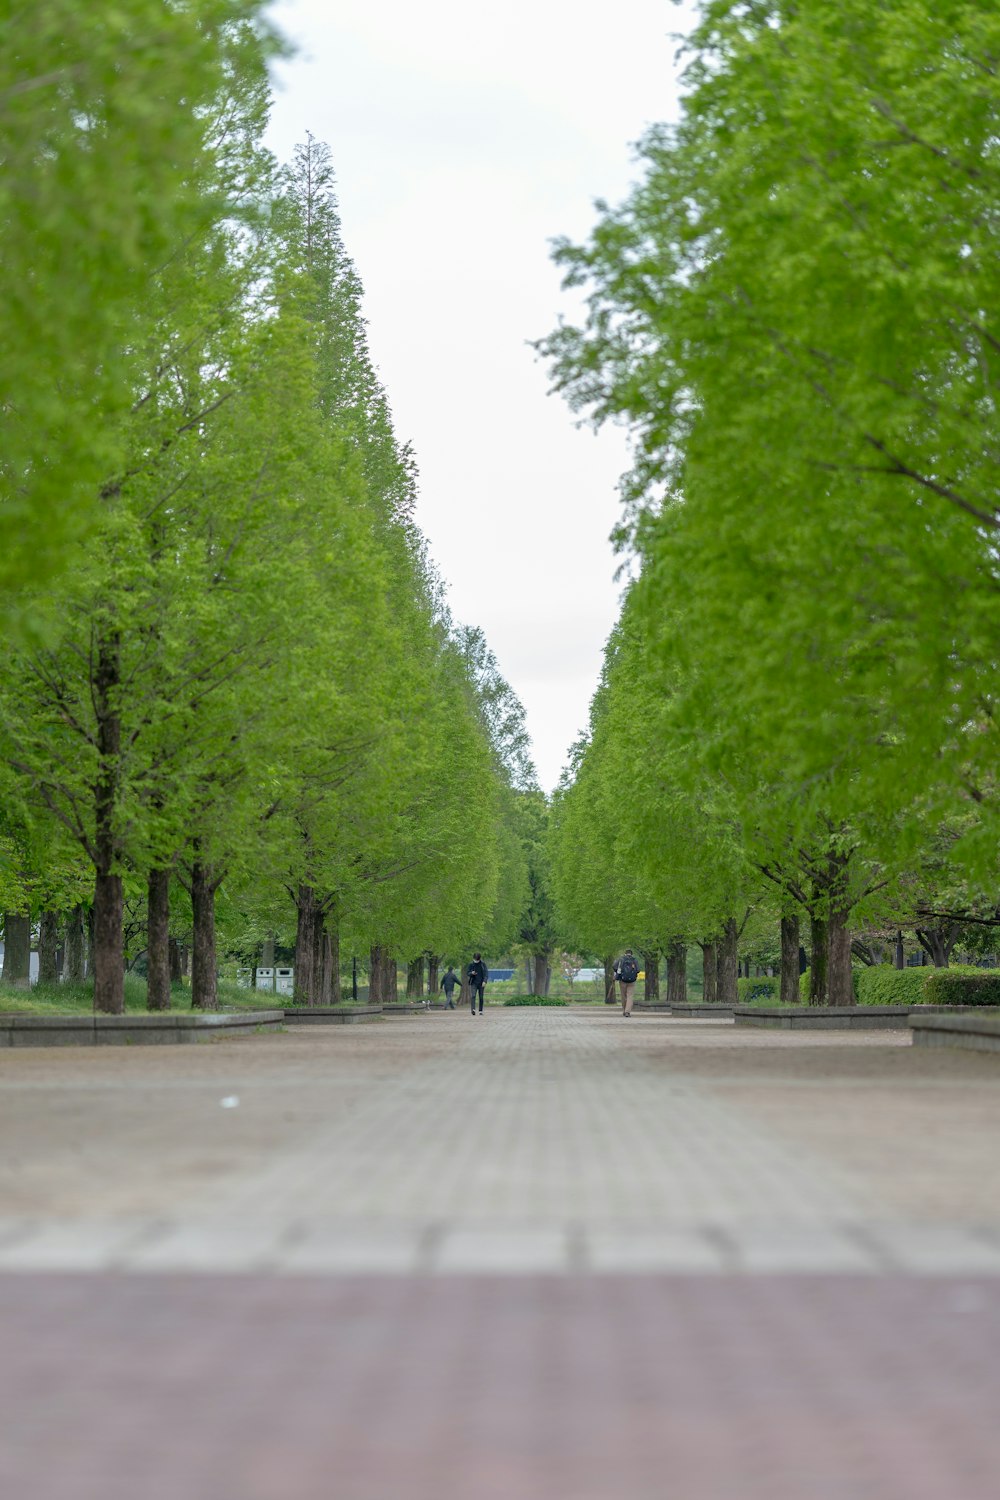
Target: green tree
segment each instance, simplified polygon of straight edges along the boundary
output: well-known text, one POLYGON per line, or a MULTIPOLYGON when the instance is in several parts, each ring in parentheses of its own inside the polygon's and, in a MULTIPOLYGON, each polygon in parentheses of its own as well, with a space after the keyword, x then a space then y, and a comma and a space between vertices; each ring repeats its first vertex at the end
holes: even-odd
POLYGON ((196 7, 150 0, 98 0, 83 7, 74 0, 38 0, 30 6, 4 6, 0 22, 0 153, 4 166, 0 192, 0 313, 5 333, 0 361, 0 409, 3 413, 3 452, 0 466, 0 587, 7 626, 45 618, 42 596, 21 597, 19 589, 53 574, 73 555, 68 549, 100 512, 102 488, 123 462, 124 419, 142 378, 145 329, 144 303, 152 273, 217 217, 223 205, 205 193, 223 126, 218 105, 251 53, 262 62, 275 51, 274 37, 263 24, 260 0, 205 0, 196 7))

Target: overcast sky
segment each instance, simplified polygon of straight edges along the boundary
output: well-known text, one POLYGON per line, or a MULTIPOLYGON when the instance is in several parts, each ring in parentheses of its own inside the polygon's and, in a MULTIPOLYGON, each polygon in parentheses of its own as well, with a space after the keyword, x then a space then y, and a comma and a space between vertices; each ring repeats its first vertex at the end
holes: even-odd
POLYGON ((549 791, 557 781, 570 745, 584 727, 606 637, 617 615, 619 592, 608 534, 618 515, 617 479, 627 463, 623 434, 580 430, 560 398, 547 396, 547 374, 528 346, 573 310, 548 255, 552 236, 585 237, 595 220, 594 198, 619 199, 635 175, 631 146, 650 122, 677 116, 676 33, 690 26, 693 5, 662 0, 618 0, 614 6, 578 0, 509 0, 501 9, 454 0, 277 0, 272 13, 299 53, 280 68, 269 144, 285 160, 308 130, 332 147, 346 244, 365 286, 370 345, 390 399, 399 438, 413 443, 421 475, 418 517, 458 621, 482 626, 504 672, 526 707, 541 784, 549 791))

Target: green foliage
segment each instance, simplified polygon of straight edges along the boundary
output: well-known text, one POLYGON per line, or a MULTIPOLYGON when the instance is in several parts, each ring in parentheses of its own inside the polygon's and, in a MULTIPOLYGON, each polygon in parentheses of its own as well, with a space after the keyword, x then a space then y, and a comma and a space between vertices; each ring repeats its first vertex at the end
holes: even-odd
POLYGON ((959 971, 952 969, 937 969, 930 971, 924 990, 924 1002, 928 1004, 955 1006, 1000 1006, 1000 970, 959 971))
MULTIPOLYGON (((148 87, 149 126, 186 65, 192 85, 160 174, 139 186, 130 172, 147 154, 128 155, 102 189, 128 198, 116 220, 127 231, 150 191, 164 191, 163 213, 133 245, 136 273, 106 298, 109 326, 54 379, 38 342, 39 380, 69 425, 77 388, 89 420, 87 462, 57 442, 51 473, 30 449, 7 448, 21 502, 36 479, 76 495, 55 460, 62 456, 97 496, 71 574, 22 595, 26 612, 47 613, 46 636, 22 640, 1 670, 0 893, 8 910, 75 907, 95 875, 97 1003, 108 1010, 122 1005, 116 883, 123 882, 130 917, 129 957, 142 951, 148 874, 170 871, 175 927, 194 940, 194 1004, 216 1004, 213 919, 230 948, 248 958, 268 934, 296 944, 296 969, 311 999, 340 939, 357 953, 374 944, 398 956, 508 943, 531 899, 523 799, 538 801, 522 710, 479 631, 454 627, 413 519, 417 476, 411 451, 399 441, 367 346, 360 279, 343 246, 328 149, 310 138, 281 173, 262 144, 269 98, 265 66, 274 44, 256 21, 257 0, 209 0, 194 11, 171 7, 163 25, 181 60, 148 87), (188 892, 204 920, 178 918, 175 905, 188 892), (92 363, 111 383, 99 389, 80 373, 92 363), (103 358, 109 340, 129 349, 127 359, 103 358)), ((96 6, 94 69, 102 65, 102 28, 137 24, 107 102, 111 109, 146 45, 144 0, 127 0, 119 18, 96 6)), ((70 110, 74 128, 51 135, 52 163, 41 150, 41 199, 59 171, 71 219, 85 117, 70 110)), ((57 319, 40 278, 29 300, 75 346, 94 322, 57 319)), ((76 48, 75 8, 44 0, 34 15, 39 36, 61 11, 75 10, 59 48, 76 48)), ((95 115, 93 151, 115 132, 95 115)), ((59 80, 39 79, 39 90, 61 98, 59 80)), ((16 181, 0 204, 16 217, 16 181)), ((71 65, 62 82, 71 98, 78 73, 71 65)), ((139 128, 127 109, 119 122, 128 133, 139 128)))
POLYGON ((918 1005, 927 1002, 926 987, 928 979, 936 971, 925 967, 912 967, 899 970, 889 966, 881 965, 861 969, 857 975, 858 1002, 863 1005, 918 1005))
MULTIPOLYGON (((802 6, 713 0, 693 33, 681 123, 651 129, 640 149, 644 175, 622 206, 605 207, 589 243, 557 249, 569 285, 585 293, 585 317, 543 342, 557 385, 577 412, 629 423, 635 448, 619 541, 637 551, 642 571, 625 604, 589 735, 557 804, 560 907, 590 940, 600 910, 614 911, 624 882, 607 837, 615 825, 639 832, 621 862, 626 872, 643 868, 642 842, 654 853, 639 889, 658 913, 693 938, 711 935, 710 908, 731 916, 743 903, 706 901, 728 834, 739 896, 758 906, 747 871, 762 872, 780 905, 828 925, 840 994, 848 983, 847 927, 883 919, 969 883, 958 910, 996 904, 998 775, 992 701, 1000 628, 995 562, 1000 463, 994 438, 1000 343, 991 313, 1000 295, 997 225, 1000 17, 993 8, 953 3, 873 6, 864 0, 802 6), (961 827, 950 870, 923 886, 914 874, 942 825, 961 827), (621 709, 628 702, 640 732, 623 736, 621 709), (609 703, 612 742, 605 750, 598 724, 609 703), (602 894, 592 867, 597 849, 606 868, 602 894)), ((941 903, 929 901, 920 920, 936 925, 941 903)), ((639 905, 627 896, 621 905, 634 923, 639 905)))
POLYGON ((737 996, 740 1004, 748 1004, 757 1001, 772 1000, 777 1001, 780 997, 780 978, 774 977, 761 976, 757 977, 738 977, 737 982, 737 996))
POLYGON ((0 488, 0 581, 7 624, 49 618, 42 597, 23 598, 17 591, 58 571, 74 555, 68 548, 100 514, 111 476, 119 472, 124 455, 120 422, 137 398, 150 331, 146 305, 158 270, 209 221, 242 211, 236 199, 224 204, 211 177, 224 148, 226 98, 233 77, 261 79, 275 44, 263 24, 260 0, 201 0, 197 6, 163 4, 161 0, 36 0, 6 15, 0 66, 0 222, 0 318, 4 331, 0 365, 0 411, 4 412, 0 488))
POLYGON ((569 1002, 558 997, 533 995, 524 995, 507 998, 503 1002, 504 1007, 543 1006, 564 1006, 569 1002))

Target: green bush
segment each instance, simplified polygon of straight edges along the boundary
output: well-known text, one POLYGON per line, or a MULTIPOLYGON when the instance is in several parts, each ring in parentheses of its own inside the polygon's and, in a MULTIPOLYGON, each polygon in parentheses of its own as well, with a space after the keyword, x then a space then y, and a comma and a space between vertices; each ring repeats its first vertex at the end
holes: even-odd
POLYGON ((980 993, 987 995, 996 994, 1000 986, 1000 971, 986 971, 970 965, 957 965, 941 970, 928 966, 915 966, 898 970, 886 964, 862 969, 855 974, 855 985, 861 1004, 915 1006, 928 1004, 943 1005, 979 1005, 1000 1003, 998 998, 972 998, 980 993), (964 990, 962 982, 968 978, 973 984, 964 990))
POLYGON ((926 1003, 925 986, 933 969, 917 967, 898 969, 885 964, 861 969, 856 985, 860 1005, 885 1006, 891 1005, 914 1006, 926 1003))
POLYGON ((926 1004, 957 1006, 979 1006, 1000 1005, 1000 970, 985 970, 962 966, 949 969, 932 969, 923 971, 927 974, 923 999, 926 1004))
POLYGON ((563 998, 549 996, 527 995, 508 998, 503 1001, 504 1007, 533 1006, 565 1006, 567 1002, 563 998))
POLYGON ((780 976, 759 976, 757 977, 740 977, 737 981, 737 999, 739 1004, 744 1005, 763 1000, 772 1000, 776 1002, 780 999, 780 976))

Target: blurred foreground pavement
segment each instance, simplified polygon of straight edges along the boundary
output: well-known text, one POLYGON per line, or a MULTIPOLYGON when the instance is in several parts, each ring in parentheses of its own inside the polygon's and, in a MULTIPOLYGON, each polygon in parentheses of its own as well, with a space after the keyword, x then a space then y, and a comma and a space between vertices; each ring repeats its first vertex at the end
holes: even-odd
POLYGON ((0 1052, 0 1496, 36 1500, 622 1500, 992 1500, 1000 1491, 1000 1057, 909 1047, 907 1033, 771 1033, 643 1015, 625 1023, 614 1010, 588 1015, 528 1010, 440 1013, 360 1027, 314 1028, 195 1047, 0 1052))

